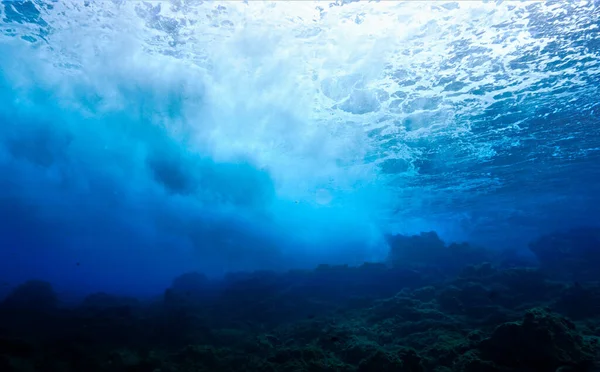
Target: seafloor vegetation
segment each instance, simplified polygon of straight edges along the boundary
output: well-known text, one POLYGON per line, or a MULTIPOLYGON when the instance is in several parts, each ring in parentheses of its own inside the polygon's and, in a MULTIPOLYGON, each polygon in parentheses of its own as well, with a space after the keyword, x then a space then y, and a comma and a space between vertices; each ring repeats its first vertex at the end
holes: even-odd
POLYGON ((594 371, 598 360, 600 323, 600 230, 583 229, 545 236, 529 245, 537 260, 528 260, 512 252, 491 252, 465 244, 446 245, 433 233, 389 237, 391 249, 389 263, 383 264, 367 263, 359 267, 324 265, 309 271, 236 273, 213 282, 201 274, 189 273, 176 278, 162 296, 149 302, 101 293, 92 294, 76 306, 62 306, 50 283, 31 280, 12 290, 2 302, 0 314, 0 371, 75 371, 79 372, 112 371, 168 372, 183 371, 263 371, 267 372, 372 371, 376 372, 455 371, 483 372, 510 371, 594 371))

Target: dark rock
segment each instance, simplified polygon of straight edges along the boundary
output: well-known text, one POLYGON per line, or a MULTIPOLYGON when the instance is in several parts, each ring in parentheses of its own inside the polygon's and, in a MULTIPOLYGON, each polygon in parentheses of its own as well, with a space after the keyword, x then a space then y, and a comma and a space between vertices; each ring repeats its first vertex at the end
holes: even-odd
POLYGON ((10 362, 10 360, 8 357, 1 355, 0 356, 0 371, 7 372, 13 372, 14 370, 10 362))
POLYGON ((572 319, 577 320, 594 317, 600 314, 600 287, 596 286, 583 286, 579 283, 575 283, 562 292, 560 296, 556 301, 553 307, 556 311, 567 316, 572 319))
POLYGON ((413 350, 403 350, 399 352, 399 357, 403 364, 403 371, 408 372, 423 372, 424 368, 422 364, 422 358, 413 350))
POLYGON ((481 359, 479 355, 474 351, 468 351, 459 357, 455 365, 454 371, 467 372, 504 372, 505 370, 496 365, 492 362, 481 359))
POLYGON ((164 294, 164 303, 168 306, 176 307, 196 305, 200 304, 208 298, 210 297, 214 290, 208 278, 203 274, 195 272, 191 272, 182 275, 174 279, 171 287, 166 290, 164 294))
POLYGON ((31 356, 34 352, 34 346, 25 341, 17 339, 0 338, 0 355, 19 357, 26 358, 31 356))
POLYGON ((479 263, 485 261, 489 258, 489 253, 483 249, 471 246, 466 243, 454 243, 447 245, 443 242, 435 232, 422 232, 421 234, 412 236, 396 235, 391 235, 387 236, 387 240, 390 247, 389 260, 395 267, 412 266, 431 266, 444 273, 453 275, 465 266, 479 263))
POLYGON ((12 362, 10 357, 2 355, 0 355, 0 371, 5 372, 20 372, 24 370, 27 370, 26 367, 22 362, 18 369, 14 362, 12 362))
POLYGON ((195 272, 191 272, 182 275, 174 279, 171 288, 180 291, 193 291, 191 292, 201 291, 205 290, 209 283, 209 281, 205 274, 195 272))
POLYGON ((397 356, 391 353, 386 352, 381 350, 378 350, 375 352, 365 359, 364 359, 359 363, 357 371, 360 372, 370 372, 374 371, 383 372, 398 372, 405 371, 403 368, 403 363, 401 359, 397 356))
POLYGON ((460 314, 464 312, 464 307, 462 303, 459 298, 462 290, 455 286, 450 286, 444 289, 437 295, 436 302, 438 303, 441 310, 450 314, 460 314))
POLYGON ((435 287, 431 286, 428 286, 416 289, 411 293, 412 297, 418 300, 426 302, 430 301, 434 299, 436 294, 436 290, 435 287))
POLYGON ((408 236, 402 235, 393 235, 386 237, 390 246, 390 250, 389 257, 390 261, 396 264, 409 263, 420 263, 433 260, 436 256, 447 255, 445 244, 434 231, 430 232, 423 232, 419 235, 408 236))
POLYGON ((475 279, 488 278, 496 274, 497 270, 493 266, 491 263, 488 262, 475 265, 470 265, 464 268, 458 276, 462 278, 475 279))
POLYGON ((572 280, 600 280, 600 271, 597 269, 600 265, 600 228, 581 228, 562 233, 556 233, 543 236, 529 244, 530 250, 535 254, 543 269, 555 276, 559 276, 565 279, 572 280))
POLYGON ((542 371, 554 371, 562 366, 583 367, 591 365, 594 359, 593 347, 585 342, 577 332, 574 324, 565 319, 549 313, 542 309, 534 309, 527 312, 521 323, 506 323, 496 328, 490 338, 482 341, 479 346, 483 359, 491 361, 498 365, 506 367, 542 371))
POLYGON ((6 297, 2 303, 2 307, 11 309, 28 310, 40 310, 42 311, 56 308, 58 301, 57 296, 50 283, 38 280, 31 280, 20 285, 16 288, 6 297))
POLYGON ((134 298, 113 295, 102 292, 98 292, 87 296, 82 303, 82 307, 99 308, 121 306, 127 305, 130 306, 134 306, 139 304, 138 300, 134 298))

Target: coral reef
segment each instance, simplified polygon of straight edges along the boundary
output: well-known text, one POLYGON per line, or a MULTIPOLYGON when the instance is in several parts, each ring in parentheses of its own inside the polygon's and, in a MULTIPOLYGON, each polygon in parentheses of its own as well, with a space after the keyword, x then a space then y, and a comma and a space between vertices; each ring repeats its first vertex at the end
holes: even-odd
MULTIPOLYGON (((539 267, 508 265, 505 257, 479 253, 464 257, 454 256, 450 265, 434 267, 433 258, 443 253, 415 253, 410 259, 423 258, 420 263, 367 263, 358 267, 322 265, 311 271, 232 273, 220 280, 210 280, 200 273, 189 273, 176 278, 161 298, 145 301, 102 293, 91 294, 76 307, 60 307, 49 283, 35 281, 24 283, 7 296, 0 308, 0 370, 10 372, 49 371, 184 372, 188 371, 337 372, 393 371, 404 372, 498 372, 593 371, 598 360, 600 325, 600 291, 596 283, 564 281, 565 271, 563 267, 555 274, 546 264, 539 267)), ((431 249, 468 251, 473 248, 440 245, 435 235, 426 235, 398 240, 412 244, 424 238, 431 249)))

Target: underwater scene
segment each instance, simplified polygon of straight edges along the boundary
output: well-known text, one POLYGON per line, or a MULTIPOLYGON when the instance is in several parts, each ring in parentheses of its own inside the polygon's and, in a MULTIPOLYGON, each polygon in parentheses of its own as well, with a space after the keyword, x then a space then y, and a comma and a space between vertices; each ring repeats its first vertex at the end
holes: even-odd
POLYGON ((394 1, 0 0, 0 372, 600 372, 600 0, 499 1, 394 1))

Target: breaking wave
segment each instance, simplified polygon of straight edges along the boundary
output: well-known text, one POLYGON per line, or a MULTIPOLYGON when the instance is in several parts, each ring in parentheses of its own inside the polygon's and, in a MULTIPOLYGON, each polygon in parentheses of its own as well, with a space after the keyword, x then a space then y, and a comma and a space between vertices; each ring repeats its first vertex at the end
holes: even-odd
POLYGON ((384 233, 435 230, 448 240, 469 240, 492 246, 519 244, 552 229, 596 223, 600 212, 600 101, 600 4, 594 1, 498 2, 245 2, 182 0, 160 1, 3 1, 0 6, 0 147, 1 261, 12 273, 39 271, 57 283, 74 280, 63 273, 78 261, 80 279, 96 285, 109 265, 116 288, 122 280, 164 281, 188 268, 215 273, 238 269, 306 266, 324 262, 359 262, 385 257, 384 233))

